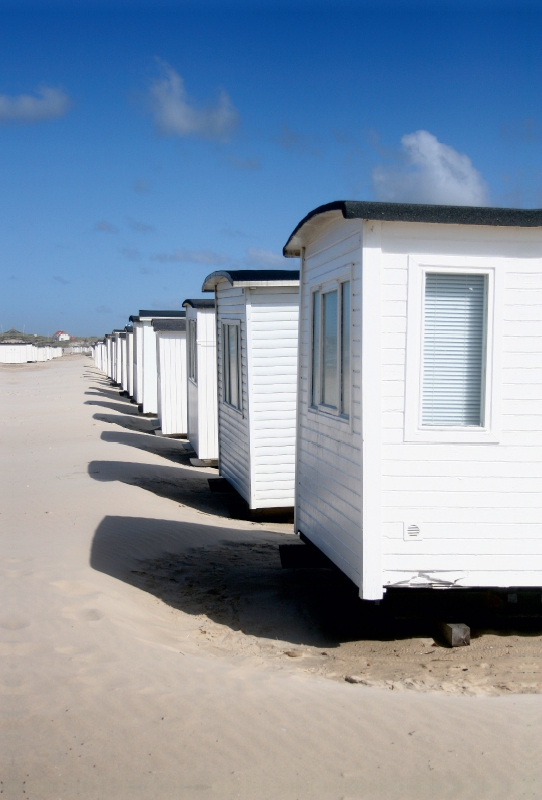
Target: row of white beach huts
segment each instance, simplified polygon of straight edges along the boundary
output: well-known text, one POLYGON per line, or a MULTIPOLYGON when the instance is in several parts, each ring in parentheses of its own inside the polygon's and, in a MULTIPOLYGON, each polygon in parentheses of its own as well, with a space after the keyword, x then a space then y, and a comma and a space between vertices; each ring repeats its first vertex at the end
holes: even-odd
POLYGON ((28 343, 14 343, 2 342, 0 345, 0 363, 13 364, 40 362, 48 361, 63 356, 63 351, 62 347, 56 346, 38 346, 28 343))
POLYGON ((358 586, 361 598, 379 601, 388 587, 542 587, 542 211, 339 201, 315 209, 300 222, 285 245, 284 256, 300 259, 300 270, 218 271, 206 277, 202 289, 215 299, 186 299, 183 311, 141 311, 124 330, 115 330, 94 348, 95 363, 137 403, 142 414, 157 415, 163 435, 187 436, 203 463, 218 463, 219 472, 253 509, 295 507, 295 531, 329 557, 358 586))

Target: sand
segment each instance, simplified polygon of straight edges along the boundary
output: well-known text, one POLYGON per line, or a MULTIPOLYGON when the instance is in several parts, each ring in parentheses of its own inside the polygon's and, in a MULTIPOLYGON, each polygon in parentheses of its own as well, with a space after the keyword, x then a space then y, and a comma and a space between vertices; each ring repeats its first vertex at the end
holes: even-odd
POLYGON ((2 711, 0 792, 7 797, 48 798, 273 798, 373 800, 448 797, 539 797, 541 790, 541 640, 537 630, 479 631, 471 647, 451 651, 432 639, 430 630, 402 628, 380 636, 360 623, 350 585, 330 570, 280 570, 278 544, 295 542, 290 525, 231 519, 225 496, 209 492, 207 481, 217 471, 191 467, 181 443, 153 436, 152 420, 142 419, 85 357, 74 356, 40 364, 0 368, 1 443, 0 505, 2 597, 0 620, 2 711))

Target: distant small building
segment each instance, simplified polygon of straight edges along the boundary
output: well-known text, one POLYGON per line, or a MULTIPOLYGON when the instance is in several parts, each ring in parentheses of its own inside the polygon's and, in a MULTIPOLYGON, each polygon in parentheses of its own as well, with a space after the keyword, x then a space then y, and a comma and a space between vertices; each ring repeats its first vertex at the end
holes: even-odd
POLYGON ((62 330, 58 330, 52 335, 52 339, 58 341, 69 341, 70 339, 70 335, 64 331, 62 330))

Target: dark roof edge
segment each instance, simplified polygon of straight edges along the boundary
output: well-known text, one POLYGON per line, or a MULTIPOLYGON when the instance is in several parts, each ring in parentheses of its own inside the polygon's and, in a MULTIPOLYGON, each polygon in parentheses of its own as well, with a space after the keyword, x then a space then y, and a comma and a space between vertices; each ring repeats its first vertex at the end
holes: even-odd
POLYGON ((152 326, 155 332, 181 332, 186 330, 186 318, 168 319, 159 319, 152 319, 152 326))
POLYGON ((187 299, 183 301, 182 306, 189 306, 196 309, 199 308, 215 308, 216 303, 214 299, 200 298, 195 299, 187 299))
POLYGON ((174 318, 185 317, 187 311, 183 310, 151 310, 145 309, 139 311, 139 317, 147 319, 170 318, 174 318))
POLYGON ((268 269, 266 270, 221 270, 213 272, 205 278, 202 288, 203 292, 213 291, 220 278, 227 280, 231 286, 238 284, 254 285, 270 283, 276 283, 299 282, 299 270, 294 270, 268 269))
POLYGON ((344 219, 360 219, 405 222, 416 222, 513 227, 542 227, 542 209, 523 209, 488 207, 456 206, 345 200, 332 202, 318 207, 307 214, 295 228, 283 249, 283 256, 288 257, 296 257, 300 254, 299 250, 289 249, 290 243, 301 229, 313 218, 325 213, 340 211, 344 219))

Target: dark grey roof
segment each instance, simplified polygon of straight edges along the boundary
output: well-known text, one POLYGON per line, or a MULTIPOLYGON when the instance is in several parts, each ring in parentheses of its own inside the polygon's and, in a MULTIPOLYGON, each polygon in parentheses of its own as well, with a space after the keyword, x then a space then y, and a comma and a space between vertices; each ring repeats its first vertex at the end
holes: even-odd
POLYGON ((185 310, 139 310, 139 318, 148 318, 152 319, 163 318, 172 318, 185 317, 186 313, 185 310))
POLYGON ((133 333, 133 326, 126 325, 124 329, 126 333, 133 333))
POLYGON ((251 286, 281 284, 290 283, 299 283, 299 270, 242 270, 228 271, 222 270, 213 272, 205 280, 201 291, 213 291, 218 282, 222 279, 226 280, 232 285, 251 286))
POLYGON ((215 299, 199 299, 187 299, 183 302, 182 306, 189 306, 196 309, 201 308, 215 308, 215 299))
POLYGON ((113 329, 113 333, 119 333, 124 332, 124 329, 113 329))
POLYGON ((163 331, 186 331, 186 319, 177 319, 173 320, 169 319, 164 319, 152 320, 152 326, 156 332, 163 331))
POLYGON ((124 339, 126 339, 126 333, 127 332, 123 331, 119 334, 119 338, 124 339))
POLYGON ((140 317, 137 315, 132 315, 129 317, 129 321, 132 322, 138 322, 140 321, 140 317))
POLYGON ((360 219, 405 222, 417 222, 487 226, 534 227, 542 227, 542 209, 522 209, 487 207, 455 206, 362 201, 336 201, 318 207, 312 211, 297 225, 283 249, 284 257, 295 257, 300 255, 301 242, 298 235, 303 227, 317 216, 339 211, 344 219, 360 219))

